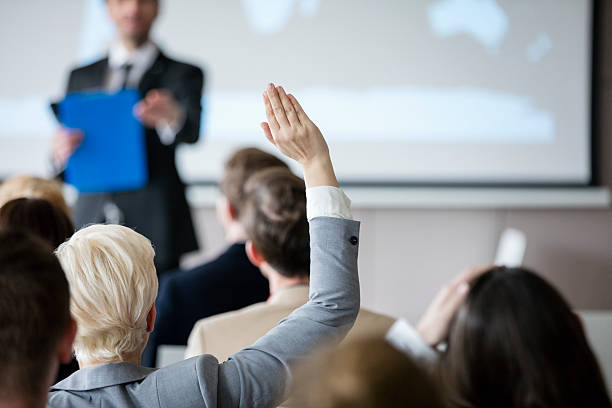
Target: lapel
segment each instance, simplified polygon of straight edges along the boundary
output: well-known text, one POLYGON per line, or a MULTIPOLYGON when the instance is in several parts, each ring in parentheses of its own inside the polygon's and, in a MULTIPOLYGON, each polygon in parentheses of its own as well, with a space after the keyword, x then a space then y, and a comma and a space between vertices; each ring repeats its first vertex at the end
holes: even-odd
POLYGON ((143 97, 147 92, 152 89, 157 88, 161 86, 161 79, 168 65, 168 59, 160 50, 156 59, 152 66, 144 73, 140 81, 138 89, 143 97))
POLYGON ((96 87, 103 88, 105 83, 106 76, 108 72, 108 57, 107 57, 95 63, 92 67, 92 75, 91 77, 95 88, 96 87))

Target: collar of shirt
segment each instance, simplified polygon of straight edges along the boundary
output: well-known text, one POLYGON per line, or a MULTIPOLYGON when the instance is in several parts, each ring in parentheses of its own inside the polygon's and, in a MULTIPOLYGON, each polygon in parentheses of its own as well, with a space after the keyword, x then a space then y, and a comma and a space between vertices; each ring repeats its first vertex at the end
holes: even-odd
POLYGON ((117 40, 110 46, 109 53, 108 63, 111 70, 111 74, 109 79, 108 88, 119 88, 123 80, 120 68, 126 64, 131 64, 132 66, 129 74, 128 83, 131 87, 137 87, 143 75, 154 63, 159 53, 157 46, 151 41, 146 42, 138 48, 132 51, 127 50, 121 41, 117 40))

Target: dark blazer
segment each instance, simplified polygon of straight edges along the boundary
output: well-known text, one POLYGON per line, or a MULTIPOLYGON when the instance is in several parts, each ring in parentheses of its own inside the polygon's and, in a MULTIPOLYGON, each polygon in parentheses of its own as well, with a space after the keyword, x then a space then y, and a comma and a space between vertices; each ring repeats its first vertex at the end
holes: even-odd
POLYGON ((246 255, 244 242, 232 245, 216 259, 192 269, 170 273, 161 278, 159 291, 156 303, 157 315, 155 328, 151 335, 143 356, 143 366, 155 367, 157 347, 162 344, 177 345, 186 345, 190 333, 195 323, 202 318, 242 308, 266 300, 269 296, 269 284, 257 267, 253 266, 246 255))
MULTIPOLYGON (((195 143, 199 137, 201 110, 201 102, 204 77, 202 70, 194 66, 170 59, 160 51, 154 63, 143 76, 137 88, 143 96, 153 89, 164 89, 172 93, 177 102, 185 109, 186 119, 183 128, 179 131, 173 144, 165 145, 161 142, 155 129, 147 128, 145 132, 149 175, 149 184, 140 190, 107 194, 80 194, 74 209, 75 225, 79 227, 91 223, 104 222, 103 206, 107 202, 112 200, 123 213, 123 223, 149 238, 156 250, 155 262, 159 272, 177 267, 180 255, 198 248, 190 211, 185 196, 185 187, 178 174, 175 164, 175 148, 180 143, 195 143)), ((103 89, 108 70, 108 57, 88 65, 74 70, 69 75, 67 93, 103 89)))

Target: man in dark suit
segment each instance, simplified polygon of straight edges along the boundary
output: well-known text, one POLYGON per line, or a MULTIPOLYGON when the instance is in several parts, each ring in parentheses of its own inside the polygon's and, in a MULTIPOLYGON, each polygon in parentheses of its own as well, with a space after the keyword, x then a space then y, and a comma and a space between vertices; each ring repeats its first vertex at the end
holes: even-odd
POLYGON ((245 249, 246 233, 241 219, 242 209, 245 204, 244 186, 249 177, 261 170, 273 167, 288 168, 286 164, 275 156, 256 148, 243 148, 232 154, 225 164, 224 172, 219 184, 221 195, 217 203, 217 217, 224 231, 226 239, 230 246, 214 260, 189 270, 172 272, 161 278, 156 304, 157 316, 154 330, 150 335, 142 360, 143 365, 155 367, 157 358, 157 348, 161 345, 186 345, 190 333, 194 325, 199 319, 243 308, 252 304, 265 301, 269 296, 269 282, 249 260, 245 249))
MULTIPOLYGON (((159 272, 178 267, 180 255, 197 249, 197 242, 188 205, 185 198, 185 187, 178 174, 175 164, 175 148, 180 143, 195 143, 199 136, 202 92, 204 77, 201 69, 169 58, 150 40, 149 33, 158 13, 158 0, 107 0, 109 14, 117 26, 118 38, 110 47, 108 56, 92 64, 75 69, 70 73, 67 92, 98 90, 116 91, 125 88, 137 88, 144 98, 134 107, 134 113, 145 127, 146 146, 149 175, 148 185, 139 190, 102 194, 80 194, 74 210, 75 223, 78 227, 91 223, 120 223, 133 228, 151 240, 156 250, 155 264, 159 272)), ((61 128, 53 139, 53 156, 56 167, 62 168, 85 136, 80 131, 61 128)))

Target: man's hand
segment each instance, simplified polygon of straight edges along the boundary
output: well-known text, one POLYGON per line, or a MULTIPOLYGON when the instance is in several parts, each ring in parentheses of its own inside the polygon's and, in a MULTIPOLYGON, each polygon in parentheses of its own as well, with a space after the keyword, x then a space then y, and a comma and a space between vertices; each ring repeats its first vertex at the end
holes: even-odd
POLYGON ((147 94, 141 101, 134 106, 134 114, 146 127, 153 128, 163 124, 173 124, 183 120, 184 114, 183 110, 173 97, 171 93, 165 90, 150 90, 147 94))
POLYGON ((416 329, 424 341, 432 347, 437 345, 447 337, 452 319, 467 296, 470 282, 490 269, 491 266, 475 268, 468 269, 444 286, 438 293, 417 325, 416 329))
POLYGON ((79 146, 82 142, 84 136, 82 131, 77 129, 69 129, 64 127, 60 127, 53 137, 52 144, 52 153, 54 162, 57 167, 61 168, 65 167, 66 163, 69 158, 79 146))
POLYGON ((303 166, 306 187, 312 187, 325 185, 338 186, 331 161, 328 147, 321 133, 317 127, 308 117, 296 99, 292 94, 287 95, 282 87, 269 84, 263 94, 267 120, 261 124, 267 138, 273 144, 286 156, 295 160, 303 166))

